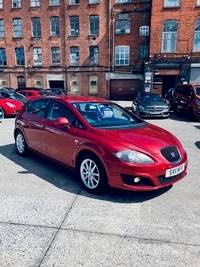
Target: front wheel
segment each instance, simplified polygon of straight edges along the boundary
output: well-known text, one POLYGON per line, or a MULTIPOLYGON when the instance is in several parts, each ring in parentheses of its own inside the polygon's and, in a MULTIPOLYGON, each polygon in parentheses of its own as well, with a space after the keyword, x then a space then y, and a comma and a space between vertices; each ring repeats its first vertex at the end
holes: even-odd
POLYGON ((20 156, 24 156, 27 154, 28 148, 27 150, 27 146, 23 133, 19 130, 18 130, 15 135, 15 144, 17 152, 20 156))
POLYGON ((5 113, 2 107, 0 107, 0 119, 4 119, 5 117, 5 113))
POLYGON ((87 191, 91 193, 99 193, 106 190, 108 186, 107 177, 105 169, 103 165, 99 159, 91 154, 84 154, 80 159, 77 167, 77 171, 80 178, 83 186, 86 190, 87 191))

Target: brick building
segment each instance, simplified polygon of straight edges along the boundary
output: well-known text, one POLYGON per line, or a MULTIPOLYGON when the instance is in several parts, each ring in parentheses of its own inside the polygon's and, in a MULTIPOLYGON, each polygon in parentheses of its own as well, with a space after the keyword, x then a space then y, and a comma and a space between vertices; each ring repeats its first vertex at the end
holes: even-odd
POLYGON ((148 58, 150 10, 150 0, 83 0, 0 0, 0 86, 17 88, 21 87, 64 88, 70 94, 95 95, 106 98, 117 99, 131 99, 136 92, 143 89, 144 63, 148 58))
POLYGON ((145 72, 151 76, 153 91, 164 95, 169 88, 173 87, 178 83, 190 83, 188 82, 196 83, 196 82, 200 83, 200 6, 200 0, 152 0, 151 24, 150 33, 151 38, 150 43, 149 60, 146 64, 145 72))

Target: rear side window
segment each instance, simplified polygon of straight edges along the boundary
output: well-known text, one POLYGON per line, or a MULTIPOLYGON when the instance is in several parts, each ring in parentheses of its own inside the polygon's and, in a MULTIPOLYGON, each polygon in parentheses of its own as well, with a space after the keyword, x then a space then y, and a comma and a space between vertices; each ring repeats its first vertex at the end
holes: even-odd
POLYGON ((49 101, 48 99, 42 99, 44 100, 39 100, 28 103, 27 108, 27 112, 33 114, 34 114, 40 117, 44 117, 44 115, 46 111, 49 101))
POLYGON ((192 89, 191 85, 178 85, 175 90, 175 92, 180 94, 188 96, 189 94, 190 96, 190 94, 192 90, 192 89))

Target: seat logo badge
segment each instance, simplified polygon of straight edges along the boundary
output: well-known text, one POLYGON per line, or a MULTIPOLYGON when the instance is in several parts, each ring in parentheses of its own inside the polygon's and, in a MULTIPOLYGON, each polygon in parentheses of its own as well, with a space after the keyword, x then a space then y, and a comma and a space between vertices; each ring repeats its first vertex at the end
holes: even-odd
POLYGON ((175 153, 173 152, 172 151, 171 155, 174 159, 175 156, 175 153))

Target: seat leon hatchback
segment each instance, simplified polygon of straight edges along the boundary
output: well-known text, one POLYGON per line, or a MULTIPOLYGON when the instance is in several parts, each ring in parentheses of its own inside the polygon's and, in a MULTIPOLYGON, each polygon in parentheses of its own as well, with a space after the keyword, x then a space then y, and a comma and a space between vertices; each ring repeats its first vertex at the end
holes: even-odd
POLYGON ((169 186, 185 177, 187 170, 188 161, 186 152, 178 139, 171 133, 159 127, 145 121, 133 113, 113 102, 103 99, 93 97, 69 96, 48 96, 35 99, 28 101, 16 117, 14 133, 16 150, 20 156, 25 156, 28 150, 32 150, 42 155, 62 164, 76 171, 84 188, 90 192, 97 193, 105 189, 109 186, 121 189, 143 191, 154 190, 169 186))

